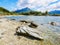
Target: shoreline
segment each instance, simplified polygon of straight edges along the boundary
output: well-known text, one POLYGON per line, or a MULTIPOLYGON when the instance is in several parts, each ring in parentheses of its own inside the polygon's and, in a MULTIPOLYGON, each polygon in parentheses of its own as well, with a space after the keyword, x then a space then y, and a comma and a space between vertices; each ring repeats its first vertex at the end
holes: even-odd
MULTIPOLYGON (((37 16, 37 15, 0 15, 0 17, 4 17, 4 16, 37 16)), ((56 17, 56 16, 52 16, 52 17, 56 17)), ((60 16, 57 16, 57 17, 60 17, 60 16)), ((51 16, 50 16, 51 17, 51 16)))
MULTIPOLYGON (((35 16, 35 15, 0 15, 0 16, 35 16)), ((37 16, 37 15, 36 15, 37 16)))

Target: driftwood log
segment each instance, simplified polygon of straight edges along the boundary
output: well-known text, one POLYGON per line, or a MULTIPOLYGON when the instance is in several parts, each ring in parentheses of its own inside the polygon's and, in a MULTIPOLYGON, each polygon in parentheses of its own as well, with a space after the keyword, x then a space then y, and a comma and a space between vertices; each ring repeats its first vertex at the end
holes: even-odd
POLYGON ((21 26, 17 28, 16 32, 21 34, 29 36, 27 35, 29 35, 39 39, 43 39, 43 37, 42 37, 40 32, 33 28, 26 26, 21 26))

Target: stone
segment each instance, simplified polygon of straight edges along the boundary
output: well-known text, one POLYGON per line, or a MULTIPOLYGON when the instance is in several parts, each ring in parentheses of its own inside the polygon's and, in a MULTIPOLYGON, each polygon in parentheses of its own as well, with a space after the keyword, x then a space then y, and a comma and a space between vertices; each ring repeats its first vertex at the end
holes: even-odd
POLYGON ((3 38, 4 32, 7 30, 0 30, 0 39, 3 38))
POLYGON ((32 22, 30 22, 32 23, 28 26, 34 28, 38 27, 38 25, 32 22))
POLYGON ((57 24, 54 22, 49 22, 49 24, 55 26, 57 24))
POLYGON ((13 20, 17 20, 15 19, 10 19, 13 20))
POLYGON ((31 23, 33 21, 25 20, 20 20, 20 22, 31 23))
POLYGON ((24 20, 20 20, 20 22, 27 23, 29 27, 34 28, 38 27, 38 25, 32 21, 24 20))
POLYGON ((51 22, 48 24, 55 26, 60 26, 60 23, 58 22, 51 22))

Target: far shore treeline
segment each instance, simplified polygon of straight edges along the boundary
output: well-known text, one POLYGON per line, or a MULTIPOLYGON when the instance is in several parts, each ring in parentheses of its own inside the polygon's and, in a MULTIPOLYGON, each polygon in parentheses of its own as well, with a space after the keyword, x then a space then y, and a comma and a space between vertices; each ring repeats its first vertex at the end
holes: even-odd
POLYGON ((10 11, 2 7, 0 7, 0 16, 7 15, 24 15, 31 16, 29 15, 36 16, 60 16, 60 14, 49 14, 49 12, 48 11, 44 12, 38 11, 34 11, 22 12, 18 13, 13 11, 10 11))

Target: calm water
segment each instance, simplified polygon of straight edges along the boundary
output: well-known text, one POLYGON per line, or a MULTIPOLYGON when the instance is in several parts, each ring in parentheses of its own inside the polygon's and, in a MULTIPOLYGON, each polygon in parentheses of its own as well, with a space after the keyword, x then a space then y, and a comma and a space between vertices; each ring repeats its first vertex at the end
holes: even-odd
POLYGON ((60 33, 60 25, 58 26, 54 26, 47 24, 50 22, 59 22, 60 24, 60 16, 8 16, 5 18, 12 19, 16 19, 16 21, 25 20, 30 20, 35 22, 39 24, 45 24, 43 25, 50 29, 54 32, 58 33, 59 35, 60 33))
POLYGON ((45 24, 43 23, 54 22, 60 22, 60 17, 56 16, 58 17, 54 16, 7 16, 7 18, 12 19, 16 19, 16 21, 23 20, 29 20, 34 21, 38 23, 42 23, 45 24))

